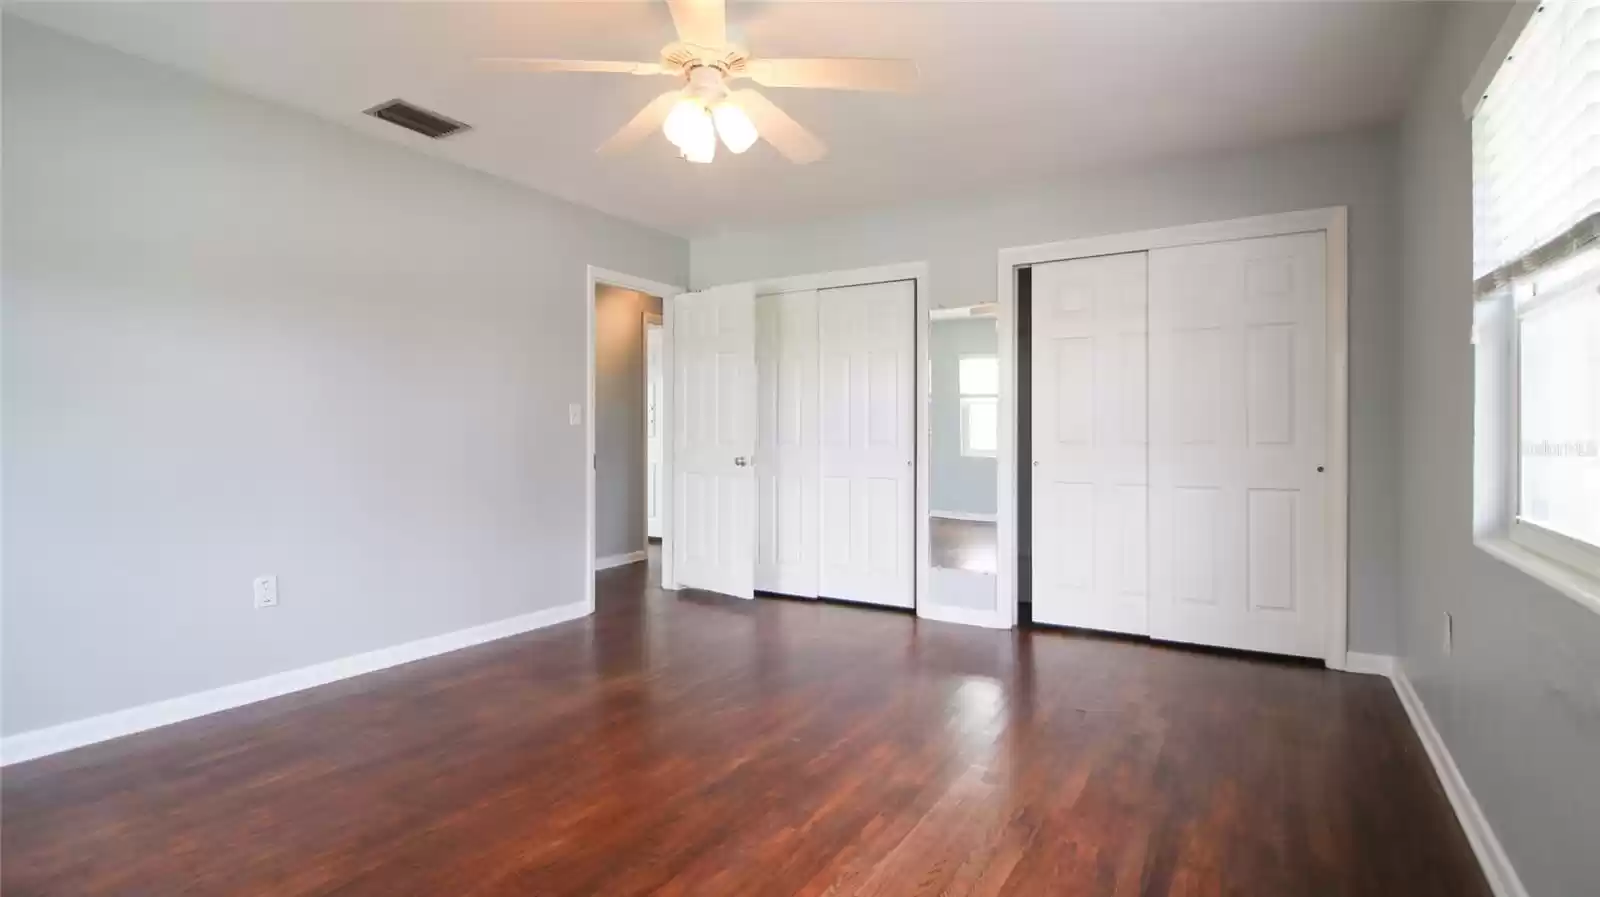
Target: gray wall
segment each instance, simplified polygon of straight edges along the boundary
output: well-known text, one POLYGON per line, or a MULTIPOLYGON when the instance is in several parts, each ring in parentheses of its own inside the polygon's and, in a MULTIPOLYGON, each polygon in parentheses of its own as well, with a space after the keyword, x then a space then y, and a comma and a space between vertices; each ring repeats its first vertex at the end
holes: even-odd
POLYGON ((958 306, 995 301, 997 252, 999 248, 1253 215, 1338 205, 1350 206, 1351 248, 1350 639, 1353 650, 1391 654, 1396 649, 1397 509, 1398 228, 1395 132, 1384 129, 1083 176, 983 200, 917 205, 769 230, 716 234, 692 240, 692 284, 700 287, 752 279, 924 260, 930 264, 930 293, 935 306, 958 306))
POLYGON ((1401 383, 1402 405, 1401 520, 1403 664, 1464 776, 1533 897, 1559 897, 1600 892, 1600 689, 1600 615, 1481 552, 1472 543, 1473 366, 1471 345, 1471 137, 1459 102, 1508 10, 1500 4, 1468 4, 1454 9, 1404 123, 1402 144, 1404 283, 1401 383), (1454 616, 1454 649, 1443 654, 1443 614, 1454 616))
POLYGON ((686 278, 686 243, 7 17, 3 28, 4 488, 3 732, 13 734, 583 600, 584 428, 567 425, 567 405, 585 396, 587 263, 673 283, 686 278), (281 606, 252 610, 251 577, 268 572, 280 576, 281 606))
POLYGON ((997 322, 992 318, 930 321, 929 349, 931 370, 930 435, 929 501, 931 509, 976 514, 995 514, 997 509, 997 460, 990 458, 965 457, 961 453, 960 424, 959 362, 961 354, 998 354, 997 322))
POLYGON ((596 557, 605 557, 643 550, 646 544, 646 361, 643 314, 661 314, 661 298, 602 284, 596 290, 596 557))

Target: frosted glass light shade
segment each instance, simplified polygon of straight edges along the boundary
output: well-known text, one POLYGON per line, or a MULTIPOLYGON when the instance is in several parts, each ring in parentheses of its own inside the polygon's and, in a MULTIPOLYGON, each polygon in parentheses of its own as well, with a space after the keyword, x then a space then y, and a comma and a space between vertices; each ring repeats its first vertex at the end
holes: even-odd
POLYGON ((759 135, 755 127, 743 110, 732 103, 722 102, 713 107, 711 111, 716 130, 727 148, 735 154, 743 153, 755 142, 759 135))

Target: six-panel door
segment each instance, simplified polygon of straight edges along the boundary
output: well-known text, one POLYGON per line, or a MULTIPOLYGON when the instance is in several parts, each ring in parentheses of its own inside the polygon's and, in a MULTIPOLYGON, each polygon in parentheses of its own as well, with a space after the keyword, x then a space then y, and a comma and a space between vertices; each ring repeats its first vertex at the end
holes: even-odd
POLYGON ((824 597, 902 607, 914 606, 915 405, 915 286, 912 280, 823 290, 818 293, 820 481, 820 561, 818 591, 824 597))
POLYGON ((748 284, 679 295, 673 299, 673 518, 675 576, 680 584, 747 598, 753 597, 755 526, 754 455, 756 423, 754 292, 748 284))
POLYGON ((1033 619, 1038 622, 1136 634, 1147 632, 1146 255, 1140 252, 1058 262, 1033 266, 1031 305, 1033 619))
POLYGON ((1150 255, 1150 390, 1151 636, 1162 639, 1303 656, 1323 656, 1327 623, 1325 486, 1327 394, 1325 235, 1317 232, 1152 251, 1150 255))

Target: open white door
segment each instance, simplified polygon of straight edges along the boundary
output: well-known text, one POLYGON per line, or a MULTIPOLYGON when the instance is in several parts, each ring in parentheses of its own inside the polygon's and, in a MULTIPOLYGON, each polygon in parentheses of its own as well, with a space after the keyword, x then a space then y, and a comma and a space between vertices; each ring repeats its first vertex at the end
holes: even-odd
POLYGON ((753 598, 756 527, 754 456, 756 429, 756 395, 754 289, 749 283, 678 295, 672 299, 672 390, 673 490, 671 538, 676 581, 679 585, 753 598))

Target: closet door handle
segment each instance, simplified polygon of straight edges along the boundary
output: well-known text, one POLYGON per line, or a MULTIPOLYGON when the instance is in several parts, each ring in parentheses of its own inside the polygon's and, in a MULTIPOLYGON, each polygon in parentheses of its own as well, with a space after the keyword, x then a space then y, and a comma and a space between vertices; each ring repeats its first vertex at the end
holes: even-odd
POLYGON ((744 456, 739 456, 734 458, 734 464, 738 467, 744 467, 748 465, 748 459, 744 456))

